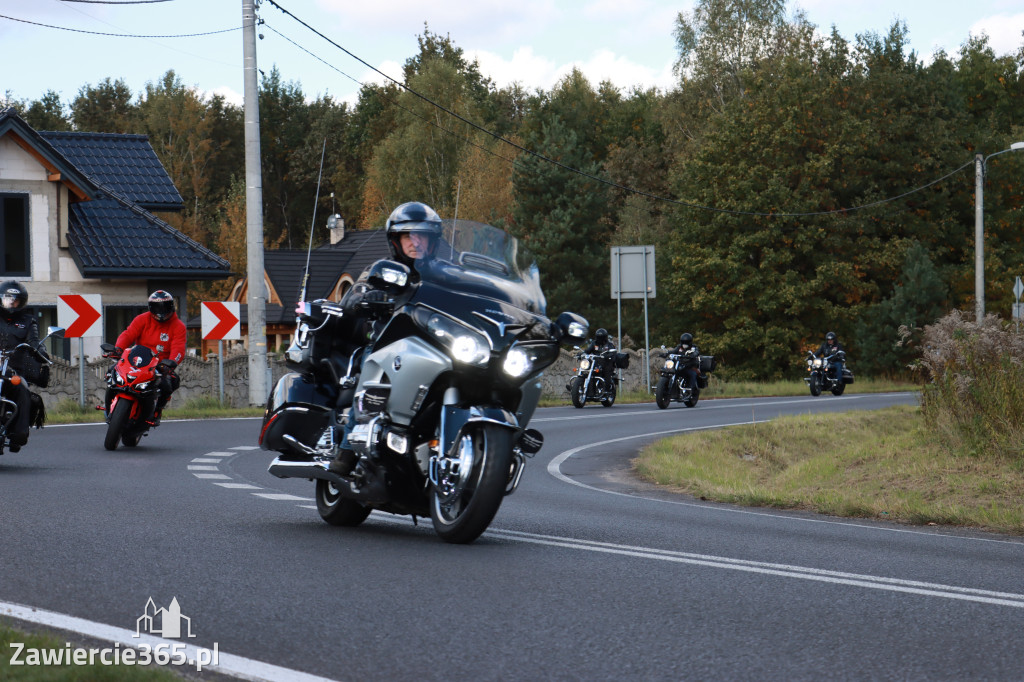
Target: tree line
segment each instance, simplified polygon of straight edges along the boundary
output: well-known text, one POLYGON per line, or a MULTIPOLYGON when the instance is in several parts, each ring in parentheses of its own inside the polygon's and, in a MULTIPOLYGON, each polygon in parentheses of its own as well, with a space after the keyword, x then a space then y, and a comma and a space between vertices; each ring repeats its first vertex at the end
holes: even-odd
MULTIPOLYGON (((984 36, 970 38, 954 56, 938 51, 927 61, 909 48, 907 26, 898 20, 886 32, 844 37, 834 28, 826 34, 780 0, 701 0, 664 30, 676 39, 678 83, 668 91, 635 88, 626 92, 573 71, 548 91, 496 86, 453 40, 424 28, 418 53, 404 61, 403 85, 363 85, 354 106, 327 96, 308 99, 298 81, 286 80, 276 66, 262 76, 259 95, 266 246, 306 248, 323 144, 327 150, 317 216, 340 213, 349 229, 379 228, 392 208, 405 200, 424 200, 442 214, 494 223, 522 238, 537 256, 550 314, 571 308, 616 335, 616 303, 610 296, 610 247, 649 244, 656 246, 658 295, 648 307, 652 342, 670 344, 685 330, 722 361, 722 375, 739 379, 792 377, 801 370, 801 351, 818 344, 827 330, 836 331, 850 352, 852 367, 868 374, 898 374, 917 353, 920 329, 953 309, 974 306, 974 154, 999 152, 1024 138, 1024 45, 1013 55, 997 55, 984 36)), ((184 197, 185 210, 167 220, 230 261, 235 272, 245 273, 243 123, 242 110, 218 96, 203 96, 171 70, 136 95, 120 79, 85 85, 69 103, 53 92, 17 105, 35 129, 145 133, 184 197)), ((1024 155, 1004 154, 989 162, 985 189, 986 297, 989 310, 1009 316, 1015 274, 1024 275, 1024 155)), ((643 308, 633 300, 623 302, 623 334, 643 343, 643 308)), ((224 296, 229 283, 195 284, 195 298, 224 296)), ((319 225, 315 241, 327 238, 319 225)))

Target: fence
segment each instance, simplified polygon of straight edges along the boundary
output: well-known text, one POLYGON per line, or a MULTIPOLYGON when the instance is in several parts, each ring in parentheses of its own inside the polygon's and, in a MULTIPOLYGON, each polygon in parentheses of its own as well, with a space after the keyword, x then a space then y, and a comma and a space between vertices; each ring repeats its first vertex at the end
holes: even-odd
MULTIPOLYGON (((181 379, 181 386, 174 396, 172 404, 180 405, 195 397, 206 396, 215 398, 219 396, 218 364, 216 359, 206 361, 189 355, 179 366, 177 372, 181 379)), ((57 357, 51 369, 51 379, 47 389, 33 387, 32 391, 39 392, 48 408, 66 399, 78 403, 80 396, 79 368, 57 357)), ((248 356, 243 352, 224 357, 224 399, 229 406, 239 407, 249 405, 248 378, 248 356)), ((563 349, 558 360, 543 373, 543 396, 568 399, 566 386, 572 377, 575 364, 571 352, 563 349)), ((110 360, 102 358, 86 362, 84 377, 86 406, 102 404, 105 396, 105 375, 111 364, 110 360)), ((643 357, 639 351, 626 350, 630 358, 629 367, 622 371, 621 391, 639 391, 644 389, 643 357)), ((288 370, 281 354, 270 353, 268 357, 272 378, 270 389, 288 370)), ((656 350, 651 366, 650 376, 652 383, 657 379, 660 363, 656 350)))

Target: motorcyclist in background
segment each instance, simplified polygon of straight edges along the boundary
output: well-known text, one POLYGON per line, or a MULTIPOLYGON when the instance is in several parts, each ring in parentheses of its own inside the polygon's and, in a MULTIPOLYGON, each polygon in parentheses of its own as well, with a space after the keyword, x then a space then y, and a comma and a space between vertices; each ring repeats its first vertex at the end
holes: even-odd
MULTIPOLYGON (((421 279, 417 268, 427 267, 436 256, 442 232, 442 222, 435 210, 422 202, 407 202, 394 209, 386 222, 386 236, 392 260, 407 265, 410 269, 410 282, 417 282, 421 279)), ((352 341, 364 346, 371 343, 396 306, 401 306, 404 301, 390 301, 386 292, 372 287, 366 279, 372 265, 362 273, 354 286, 346 293, 341 302, 344 316, 349 318, 353 335, 352 341)), ((350 474, 359 457, 348 446, 348 437, 355 425, 351 413, 346 421, 338 455, 331 463, 330 470, 341 475, 350 474)), ((406 296, 411 296, 414 289, 408 288, 406 296)))
POLYGON ((686 387, 693 389, 698 389, 698 375, 700 358, 699 349, 694 343, 692 334, 688 333, 682 333, 679 339, 679 343, 670 353, 681 355, 684 369, 683 373, 686 387))
MULTIPOLYGON (((28 343, 34 347, 39 348, 38 326, 34 315, 25 308, 28 298, 28 293, 24 286, 17 281, 9 280, 0 285, 0 348, 10 350, 22 343, 28 343)), ((9 383, 10 387, 13 391, 13 399, 17 405, 17 413, 10 430, 9 445, 11 452, 18 452, 28 441, 30 424, 31 396, 27 385, 23 381, 17 384, 9 383)), ((29 380, 36 375, 38 368, 34 367, 34 361, 23 351, 12 356, 10 364, 18 374, 29 380)))
POLYGON ((612 376, 613 362, 611 358, 603 355, 609 351, 615 351, 616 349, 614 345, 610 343, 608 330, 600 327, 595 333, 592 343, 583 348, 582 352, 588 354, 593 354, 598 356, 598 360, 601 364, 602 373, 606 376, 612 376))
MULTIPOLYGON (((823 342, 815 353, 815 356, 827 359, 831 358, 839 352, 845 349, 838 341, 837 335, 830 330, 826 335, 823 342)), ((842 381, 843 363, 836 358, 828 360, 830 374, 834 380, 838 382, 842 381)))
MULTIPOLYGON (((159 387, 159 394, 153 416, 153 425, 159 425, 162 411, 172 394, 180 385, 180 379, 174 371, 186 354, 186 326, 177 316, 174 298, 165 290, 157 290, 150 295, 148 301, 148 312, 138 315, 117 338, 115 356, 119 358, 125 348, 138 344, 149 347, 160 360, 159 365, 161 376, 159 387)), ((107 389, 105 405, 108 408, 117 390, 107 389)))

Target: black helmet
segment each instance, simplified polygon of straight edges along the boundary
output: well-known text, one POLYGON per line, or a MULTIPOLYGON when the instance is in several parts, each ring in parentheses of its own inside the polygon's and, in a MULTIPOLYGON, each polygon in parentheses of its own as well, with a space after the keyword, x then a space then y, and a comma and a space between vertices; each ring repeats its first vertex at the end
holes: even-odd
POLYGON ((836 342, 837 340, 837 336, 834 332, 830 331, 826 334, 825 338, 826 342, 836 342))
POLYGON ((608 341, 609 334, 607 330, 603 328, 600 328, 595 332, 594 339, 595 344, 602 345, 608 341))
POLYGON ((680 346, 685 346, 687 347, 693 344, 693 336, 689 333, 682 333, 679 339, 680 346))
POLYGON ((175 313, 175 302, 173 297, 167 292, 163 290, 156 290, 149 296, 148 303, 149 311, 158 321, 162 322, 168 320, 175 313))
POLYGON ((9 280, 0 284, 0 304, 6 313, 12 313, 25 307, 28 299, 28 292, 22 284, 14 280, 9 280))
POLYGON ((442 222, 435 210, 422 202, 408 202, 396 207, 389 217, 386 224, 386 234, 390 251, 393 259, 411 266, 415 260, 405 255, 400 242, 400 234, 411 233, 418 233, 430 237, 428 247, 425 256, 433 255, 442 232, 442 222))

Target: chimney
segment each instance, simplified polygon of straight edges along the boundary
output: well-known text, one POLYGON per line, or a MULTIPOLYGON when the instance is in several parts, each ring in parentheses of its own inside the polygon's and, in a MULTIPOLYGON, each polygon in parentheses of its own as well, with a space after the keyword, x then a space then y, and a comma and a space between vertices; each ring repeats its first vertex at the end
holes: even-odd
POLYGON ((330 244, 333 245, 343 240, 345 235, 344 220, 340 215, 335 213, 328 218, 327 224, 330 234, 330 244))

